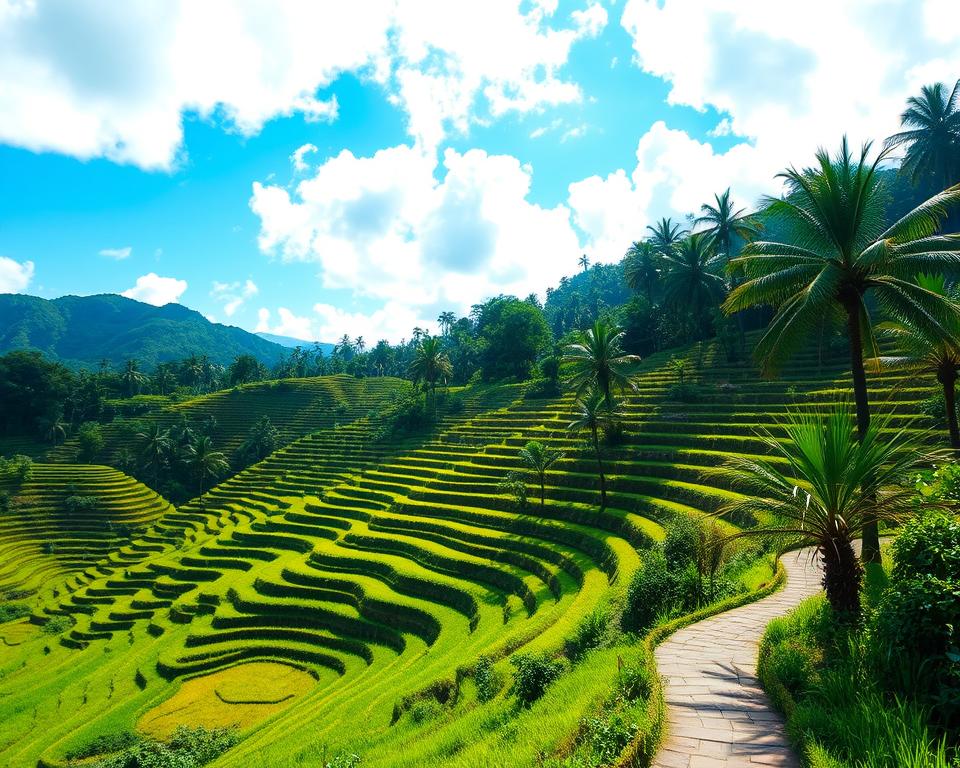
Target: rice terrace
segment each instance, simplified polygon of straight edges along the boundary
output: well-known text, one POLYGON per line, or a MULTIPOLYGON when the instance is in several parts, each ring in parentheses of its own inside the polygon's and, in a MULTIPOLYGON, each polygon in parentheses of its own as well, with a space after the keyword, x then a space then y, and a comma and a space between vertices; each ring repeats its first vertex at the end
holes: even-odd
POLYGON ((0 768, 748 768, 957 768, 960 764, 960 450, 956 389, 960 365, 960 14, 947 2, 840 2, 828 24, 811 5, 678 1, 300 4, 291 2, 77 4, 0 0, 0 105, 0 196, 0 768))

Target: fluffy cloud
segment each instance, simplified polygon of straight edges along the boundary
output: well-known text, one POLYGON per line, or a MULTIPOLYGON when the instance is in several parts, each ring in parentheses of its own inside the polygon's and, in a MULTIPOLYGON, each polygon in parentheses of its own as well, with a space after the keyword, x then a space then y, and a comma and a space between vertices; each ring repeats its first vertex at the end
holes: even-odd
POLYGON ((187 281, 169 277, 162 277, 152 272, 137 278, 135 286, 122 292, 123 296, 157 306, 162 306, 166 304, 179 302, 179 298, 187 289, 188 285, 187 281))
POLYGON ((308 143, 301 146, 294 151, 290 157, 291 162, 297 172, 303 172, 309 167, 304 158, 307 154, 317 152, 318 148, 313 143, 308 143))
POLYGON ((219 119, 243 134, 256 133, 270 118, 299 112, 309 120, 334 120, 338 111, 336 97, 318 98, 317 93, 344 72, 358 72, 384 85, 391 97, 408 111, 410 134, 426 148, 435 148, 448 129, 466 130, 478 109, 496 116, 512 110, 528 111, 580 99, 580 88, 559 76, 574 41, 598 34, 606 22, 606 11, 595 3, 565 19, 554 19, 555 5, 537 2, 525 12, 518 0, 500 0, 480 4, 467 0, 428 4, 415 0, 372 0, 351 4, 212 0, 200 3, 177 0, 159 4, 139 0, 106 6, 96 0, 60 3, 4 1, 0 3, 0 105, 0 141, 38 151, 55 151, 83 158, 102 157, 151 169, 166 169, 176 162, 183 138, 182 115, 186 112, 219 119), (491 51, 489 40, 498 40, 496 53, 491 51))
POLYGON ((327 341, 336 341, 346 334, 352 338, 363 337, 370 347, 382 338, 392 343, 398 343, 405 338, 409 338, 411 329, 418 327, 434 331, 436 323, 434 319, 421 317, 417 310, 397 302, 387 302, 383 307, 368 314, 360 312, 348 312, 328 304, 320 303, 315 305, 313 309, 317 316, 315 323, 317 330, 316 338, 327 341))
POLYGON ((565 205, 546 209, 528 200, 532 171, 513 157, 471 150, 463 154, 447 149, 440 170, 431 156, 414 147, 396 146, 361 159, 346 150, 318 167, 314 176, 299 182, 293 194, 280 186, 255 183, 250 205, 261 221, 260 248, 284 260, 318 262, 324 287, 347 289, 389 303, 394 320, 388 325, 384 316, 366 318, 379 335, 410 334, 406 323, 425 313, 428 317, 443 309, 466 313, 472 303, 502 292, 525 295, 555 282, 575 264, 580 245, 565 205), (443 173, 441 182, 434 177, 435 169, 443 173))
POLYGON ((248 279, 244 282, 238 282, 227 283, 214 281, 209 295, 216 300, 222 302, 226 316, 230 317, 250 298, 258 294, 258 287, 252 280, 248 279))
POLYGON ((100 256, 116 260, 123 260, 129 257, 133 251, 131 245, 119 248, 104 248, 99 251, 100 256))
POLYGON ((277 311, 280 320, 275 324, 271 324, 271 311, 266 308, 259 308, 258 313, 258 322, 254 332, 263 332, 292 337, 306 341, 311 341, 317 338, 312 328, 312 318, 297 316, 287 308, 281 306, 277 311))
POLYGON ((0 293, 18 293, 24 291, 29 286, 34 274, 34 265, 32 261, 18 262, 8 257, 0 256, 0 293))

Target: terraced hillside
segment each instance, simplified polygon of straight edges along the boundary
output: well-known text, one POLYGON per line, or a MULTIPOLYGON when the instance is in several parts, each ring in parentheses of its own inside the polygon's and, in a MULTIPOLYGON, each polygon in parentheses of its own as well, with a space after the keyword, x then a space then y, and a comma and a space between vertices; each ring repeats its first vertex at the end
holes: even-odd
MULTIPOLYGON (((434 433, 417 440, 385 440, 368 417, 305 436, 214 489, 206 499, 167 514, 137 539, 49 596, 32 618, 32 626, 64 614, 75 622, 56 645, 31 636, 0 649, 0 765, 62 764, 66 753, 98 735, 136 726, 161 737, 179 724, 238 725, 245 739, 216 762, 216 766, 313 766, 345 753, 361 754, 364 766, 532 766, 569 753, 577 733, 640 649, 628 643, 602 648, 572 666, 533 707, 517 709, 506 685, 481 698, 469 673, 480 656, 492 658, 495 677, 510 681, 510 656, 520 650, 557 653, 598 606, 617 606, 639 561, 638 551, 663 535, 662 524, 675 515, 712 512, 731 493, 711 472, 730 452, 760 452, 756 427, 777 431, 777 421, 790 407, 813 408, 841 397, 850 387, 843 363, 811 353, 798 359, 779 381, 762 381, 748 365, 728 364, 717 347, 705 343, 686 352, 689 403, 671 400, 676 378, 664 355, 644 361, 640 389, 625 402, 626 434, 622 444, 608 448, 610 506, 599 512, 594 458, 568 430, 572 398, 525 399, 521 385, 463 390, 461 412, 447 416, 434 433), (519 468, 518 448, 534 438, 566 452, 548 476, 544 508, 535 503, 522 510, 498 485, 508 471, 519 468)), ((871 379, 872 397, 898 421, 911 417, 931 386, 888 374, 871 379)))
POLYGON ((174 509, 167 501, 136 480, 112 468, 103 466, 40 464, 34 463, 29 481, 14 488, 9 511, 0 517, 0 595, 11 593, 31 593, 69 573, 87 568, 129 542, 138 531, 152 525, 174 509))

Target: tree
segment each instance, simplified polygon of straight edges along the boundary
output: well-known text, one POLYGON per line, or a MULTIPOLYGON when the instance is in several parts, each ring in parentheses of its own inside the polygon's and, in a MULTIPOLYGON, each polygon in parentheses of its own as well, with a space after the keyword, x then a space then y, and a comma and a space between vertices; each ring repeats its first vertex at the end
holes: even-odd
POLYGON ((126 397, 130 397, 139 393, 147 378, 139 369, 139 365, 137 361, 131 359, 126 362, 124 370, 121 375, 121 381, 126 397))
POLYGON ((89 463, 93 463, 105 446, 105 440, 99 424, 95 422, 86 422, 80 426, 77 435, 79 450, 78 459, 83 462, 89 463))
POLYGON ((161 395, 166 395, 170 393, 176 385, 176 380, 174 376, 167 365, 162 364, 157 367, 153 377, 153 386, 157 393, 161 395))
MULTIPOLYGON (((774 373, 826 318, 838 316, 845 320, 850 351, 858 432, 864 436, 871 422, 863 352, 865 344, 875 351, 872 322, 867 301, 868 294, 893 318, 926 328, 932 335, 947 336, 944 324, 954 322, 958 311, 951 301, 911 282, 918 272, 955 268, 960 261, 960 236, 935 234, 950 207, 960 204, 960 186, 942 192, 918 206, 889 227, 884 229, 882 184, 875 171, 890 150, 881 151, 873 162, 867 162, 871 144, 865 144, 858 159, 852 155, 845 136, 839 152, 833 160, 824 148, 816 152, 817 166, 799 171, 791 167, 779 176, 785 180, 788 195, 781 199, 767 199, 766 215, 784 226, 787 233, 782 242, 760 241, 748 244, 730 264, 742 269, 747 281, 732 290, 723 307, 728 314, 766 303, 777 311, 755 351, 765 373, 774 373)), ((864 532, 863 558, 871 563, 880 557, 877 525, 868 523, 864 532)))
POLYGON ((615 394, 626 389, 636 390, 637 386, 634 369, 639 360, 638 356, 624 354, 621 347, 622 329, 598 319, 590 329, 580 333, 576 341, 565 348, 563 360, 567 373, 568 383, 580 397, 589 390, 596 390, 608 406, 612 406, 615 394))
POLYGON ((728 260, 732 255, 733 241, 734 235, 746 242, 750 242, 760 234, 760 227, 756 219, 741 209, 735 210, 730 195, 730 187, 721 194, 715 195, 715 205, 705 204, 701 206, 701 216, 696 219, 696 223, 709 225, 703 230, 709 237, 716 253, 728 260))
POLYGON ((62 413, 62 406, 68 395, 74 390, 75 384, 72 374, 63 365, 45 360, 39 352, 17 350, 0 356, 0 432, 14 434, 32 432, 40 421, 56 413, 62 413))
POLYGON ((479 359, 485 381, 497 381, 507 379, 521 381, 528 378, 538 357, 552 343, 552 335, 541 310, 537 307, 511 296, 498 296, 474 308, 476 318, 476 333, 479 338, 479 359))
POLYGON ((671 218, 663 218, 653 226, 648 225, 647 228, 651 233, 650 241, 657 251, 664 255, 670 254, 673 248, 689 233, 679 224, 674 225, 671 218))
MULTIPOLYGON (((927 326, 906 321, 882 323, 877 329, 896 343, 897 354, 876 357, 866 362, 878 368, 893 368, 914 373, 933 374, 942 387, 949 435, 952 449, 960 448, 960 430, 957 419, 955 386, 960 370, 960 318, 954 318, 952 322, 944 322, 947 335, 931 334, 927 326)), ((940 295, 946 295, 944 277, 920 275, 917 282, 920 286, 940 295)))
POLYGON ((581 268, 585 273, 587 271, 590 265, 590 261, 586 254, 584 254, 578 259, 578 263, 581 268))
POLYGON ((426 392, 434 397, 435 403, 435 391, 438 383, 447 381, 454 372, 448 357, 443 351, 440 337, 427 337, 420 341, 416 348, 414 357, 409 366, 409 373, 415 384, 423 383, 426 392))
POLYGON ((347 334, 344 334, 342 338, 337 343, 334 348, 334 353, 337 354, 345 360, 349 360, 353 357, 354 351, 353 343, 347 334))
POLYGON ((563 453, 548 448, 538 441, 529 441, 519 452, 519 456, 525 466, 535 474, 540 490, 541 509, 545 506, 545 479, 547 471, 559 460, 563 457, 563 453))
POLYGON ((55 445, 66 438, 66 427, 62 415, 58 413, 56 415, 40 419, 39 425, 42 437, 49 442, 55 445))
POLYGON ((759 436, 775 460, 733 455, 712 475, 728 482, 733 489, 745 495, 722 504, 715 515, 739 515, 761 519, 773 518, 773 523, 744 531, 736 536, 786 536, 814 546, 824 566, 823 583, 829 603, 839 618, 847 622, 859 617, 862 571, 851 542, 877 520, 902 521, 914 511, 915 492, 908 480, 924 457, 916 440, 908 429, 901 429, 887 439, 880 438, 886 420, 874 420, 858 438, 853 418, 844 402, 827 412, 793 413, 783 426, 786 441, 764 431, 759 436))
POLYGON ((701 336, 706 335, 711 309, 719 305, 726 293, 726 284, 720 272, 723 266, 723 257, 712 254, 709 236, 701 232, 689 236, 676 245, 671 253, 663 256, 665 267, 663 286, 665 302, 676 309, 690 312, 694 317, 701 336))
POLYGON ((354 341, 354 347, 357 353, 362 355, 366 348, 366 343, 363 336, 358 336, 354 341))
POLYGON ((152 471, 154 490, 159 488, 160 473, 168 460, 172 450, 173 445, 168 431, 163 429, 159 423, 151 421, 144 430, 135 435, 139 455, 144 467, 152 471))
POLYGON ((607 401, 602 392, 593 389, 584 393, 574 402, 574 420, 570 422, 567 429, 572 432, 577 433, 588 432, 596 460, 600 489, 600 508, 605 510, 607 503, 607 489, 605 472, 600 441, 600 433, 603 428, 611 424, 619 415, 616 401, 612 403, 607 401))
POLYGON ((444 311, 438 316, 437 321, 443 336, 447 336, 456 321, 456 317, 454 313, 450 311, 444 311))
POLYGON ((261 380, 266 374, 265 366, 256 359, 253 355, 247 354, 242 354, 237 356, 228 368, 228 381, 231 386, 248 383, 261 380))
POLYGON ((184 452, 184 460, 187 466, 197 475, 199 483, 199 502, 202 509, 203 506, 204 483, 207 478, 217 478, 228 470, 229 466, 225 456, 222 452, 215 450, 211 438, 207 436, 202 436, 194 443, 187 446, 184 452))
POLYGON ((942 190, 960 181, 960 79, 949 93, 942 82, 922 87, 920 96, 910 97, 907 101, 907 108, 901 115, 901 125, 907 129, 888 138, 885 144, 886 148, 907 147, 900 171, 909 177, 914 185, 924 182, 928 192, 942 190))
POLYGON ((624 277, 627 285, 634 291, 638 293, 642 292, 649 302, 653 302, 653 288, 659 276, 657 252, 653 245, 648 241, 634 241, 626 252, 624 260, 624 277))
POLYGON ((262 460, 272 453, 280 445, 280 433, 272 424, 268 416, 264 415, 251 428, 246 438, 236 451, 235 460, 238 465, 245 466, 262 460))

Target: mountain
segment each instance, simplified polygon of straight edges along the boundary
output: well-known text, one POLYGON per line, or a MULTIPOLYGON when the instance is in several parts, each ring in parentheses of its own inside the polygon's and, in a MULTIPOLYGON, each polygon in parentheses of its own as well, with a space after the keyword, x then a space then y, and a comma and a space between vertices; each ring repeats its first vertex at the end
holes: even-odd
POLYGON ((326 355, 331 354, 335 346, 333 343, 307 341, 287 336, 263 332, 257 332, 256 335, 262 338, 284 347, 292 349, 299 346, 299 347, 312 350, 317 345, 326 355))
POLYGON ((0 354, 15 349, 34 349, 73 368, 93 368, 104 358, 115 366, 135 358, 147 370, 159 363, 183 358, 192 354, 205 355, 213 362, 227 366, 239 354, 250 354, 269 366, 276 363, 285 352, 280 345, 238 328, 210 322, 200 313, 179 304, 172 303, 158 307, 117 295, 67 296, 52 300, 27 295, 0 294, 0 354))

